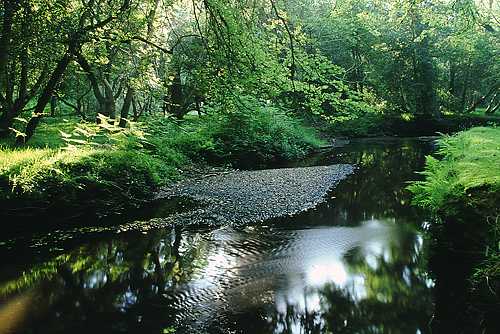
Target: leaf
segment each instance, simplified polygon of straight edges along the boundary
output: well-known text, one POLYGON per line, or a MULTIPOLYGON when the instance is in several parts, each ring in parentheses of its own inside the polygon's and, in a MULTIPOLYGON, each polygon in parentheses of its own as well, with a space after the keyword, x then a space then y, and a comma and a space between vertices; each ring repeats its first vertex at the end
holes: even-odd
POLYGON ((86 137, 91 137, 92 135, 91 133, 80 127, 76 127, 78 128, 75 128, 74 133, 79 133, 86 137))
POLYGON ((22 137, 26 137, 26 134, 22 132, 17 130, 18 129, 12 128, 9 127, 9 131, 10 129, 16 136, 16 138, 21 136, 22 137))
POLYGON ((67 143, 68 142, 79 144, 86 144, 88 143, 84 140, 71 138, 66 139, 67 143))
POLYGON ((71 138, 72 136, 72 135, 65 132, 61 130, 59 130, 59 132, 63 138, 71 138))
POLYGON ((27 124, 29 122, 25 119, 26 118, 16 117, 13 119, 27 124))

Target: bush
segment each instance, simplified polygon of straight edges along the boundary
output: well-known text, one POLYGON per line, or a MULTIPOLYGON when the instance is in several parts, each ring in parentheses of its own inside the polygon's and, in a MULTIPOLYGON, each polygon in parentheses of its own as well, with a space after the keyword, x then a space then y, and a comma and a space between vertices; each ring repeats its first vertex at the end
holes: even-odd
POLYGON ((211 128, 217 152, 221 152, 224 159, 238 161, 250 159, 260 162, 267 161, 278 158, 288 160, 302 158, 311 150, 324 144, 316 136, 314 131, 305 127, 297 120, 288 115, 285 111, 278 108, 253 104, 252 109, 243 108, 235 112, 231 112, 226 115, 212 115, 208 122, 211 128))
POLYGON ((288 160, 302 158, 313 149, 325 144, 316 135, 315 130, 305 127, 302 123, 279 108, 267 106, 252 99, 245 99, 241 103, 227 106, 221 111, 222 106, 215 109, 207 108, 208 114, 199 117, 176 123, 170 120, 162 119, 156 119, 148 123, 146 132, 152 135, 148 138, 157 148, 156 154, 161 155, 172 150, 179 152, 193 160, 198 160, 202 158, 211 162, 226 163, 232 163, 236 166, 249 163, 263 163, 278 159, 288 160))
POLYGON ((237 104, 232 105, 222 113, 211 113, 203 119, 204 128, 202 132, 212 139, 213 144, 211 152, 216 158, 226 161, 233 161, 237 163, 252 162, 260 163, 276 159, 287 160, 302 158, 310 151, 324 144, 316 135, 315 131, 306 127, 298 120, 282 109, 264 104, 249 98, 244 98, 237 104))

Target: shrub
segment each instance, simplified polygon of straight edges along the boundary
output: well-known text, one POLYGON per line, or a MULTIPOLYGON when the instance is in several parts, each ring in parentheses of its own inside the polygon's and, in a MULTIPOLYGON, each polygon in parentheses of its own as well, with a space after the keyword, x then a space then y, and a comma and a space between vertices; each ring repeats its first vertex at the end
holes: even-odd
POLYGON ((204 159, 213 162, 230 162, 237 165, 247 162, 262 163, 277 159, 297 159, 305 156, 309 151, 322 145, 322 141, 317 138, 315 131, 307 127, 280 108, 272 107, 247 98, 239 104, 207 109, 208 114, 180 122, 176 122, 164 118, 149 120, 146 126, 146 132, 151 135, 147 138, 155 147, 155 153, 161 156, 173 151, 178 152, 192 160, 204 159))
POLYGON ((275 159, 296 159, 304 157, 309 151, 324 144, 316 135, 315 131, 306 127, 298 120, 282 109, 263 104, 250 99, 245 101, 239 107, 228 110, 224 113, 214 113, 207 116, 204 121, 206 127, 204 133, 209 133, 209 137, 213 138, 213 147, 212 152, 220 159, 240 162, 246 160, 252 160, 258 162, 263 162, 275 159))

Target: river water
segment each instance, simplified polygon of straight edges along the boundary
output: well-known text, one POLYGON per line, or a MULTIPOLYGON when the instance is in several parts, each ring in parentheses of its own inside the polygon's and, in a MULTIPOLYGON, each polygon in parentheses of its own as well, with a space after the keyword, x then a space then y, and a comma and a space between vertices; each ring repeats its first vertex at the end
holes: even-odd
MULTIPOLYGON (((66 243, 26 243, 32 246, 19 249, 9 240, 0 240, 0 333, 289 333, 429 333, 434 309, 435 281, 427 270, 426 240, 421 229, 427 225, 425 215, 409 206, 409 194, 404 190, 407 181, 420 178, 415 172, 423 169, 424 157, 433 150, 432 138, 396 139, 359 140, 294 165, 316 165, 338 163, 355 163, 359 169, 328 195, 329 199, 315 210, 297 216, 239 229, 178 228, 136 232, 85 235, 66 243)), ((159 203, 155 216, 161 208, 159 203)))

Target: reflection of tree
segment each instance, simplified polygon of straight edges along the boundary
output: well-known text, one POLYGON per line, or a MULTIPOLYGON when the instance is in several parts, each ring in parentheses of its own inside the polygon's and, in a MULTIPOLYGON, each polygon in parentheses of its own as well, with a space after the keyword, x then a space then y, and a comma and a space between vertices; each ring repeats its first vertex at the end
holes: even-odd
MULTIPOLYGON (((138 234, 87 245, 36 266, 27 273, 5 285, 0 285, 0 297, 39 287, 37 295, 50 310, 50 314, 41 317, 45 326, 37 332, 120 332, 159 332, 180 321, 179 326, 186 325, 185 334, 198 322, 211 327, 209 332, 220 333, 222 328, 238 327, 235 332, 254 333, 305 333, 404 333, 427 332, 427 324, 432 308, 425 274, 421 270, 420 242, 412 231, 398 228, 401 234, 391 238, 381 254, 360 247, 350 251, 342 260, 349 277, 362 277, 363 294, 358 294, 352 282, 343 286, 330 285, 314 291, 304 291, 304 295, 321 300, 321 307, 305 308, 292 302, 278 312, 271 302, 273 295, 287 278, 273 275, 280 273, 278 266, 286 259, 276 258, 276 265, 260 265, 267 255, 282 246, 288 246, 294 235, 288 232, 279 237, 274 231, 256 232, 255 238, 238 233, 240 237, 224 239, 224 247, 219 249, 216 243, 200 238, 200 233, 183 233, 180 229, 161 231, 144 235, 138 234), (237 259, 238 267, 227 274, 223 268, 214 273, 207 292, 188 283, 198 279, 202 268, 206 269, 217 263, 217 257, 237 259), (213 254, 211 246, 226 252, 213 254), (265 256, 253 258, 256 253, 265 256), (215 255, 213 262, 208 256, 215 255), (192 317, 184 317, 186 312, 192 317)), ((373 218, 387 218, 401 225, 405 220, 415 221, 416 214, 408 206, 408 194, 402 190, 406 181, 415 178, 414 171, 420 167, 428 150, 422 145, 404 144, 371 145, 364 143, 352 145, 343 151, 337 150, 333 162, 357 163, 361 168, 335 190, 336 200, 327 202, 323 207, 292 220, 294 230, 299 219, 310 217, 311 224, 328 225, 335 223, 354 225, 373 218)))
POLYGON ((415 179, 415 171, 422 168, 425 155, 431 150, 426 145, 411 143, 398 143, 382 145, 370 145, 366 144, 353 144, 345 153, 340 152, 336 161, 354 163, 360 167, 348 182, 341 183, 335 191, 335 205, 338 217, 345 217, 345 223, 357 222, 368 219, 372 216, 379 217, 399 217, 403 219, 415 216, 415 212, 409 204, 411 196, 404 189, 407 181, 415 179))
POLYGON ((358 248, 346 257, 346 263, 350 271, 364 278, 364 284, 365 296, 359 299, 349 291, 339 289, 331 285, 322 290, 325 312, 323 316, 329 332, 336 333, 415 333, 419 330, 423 333, 427 332, 427 323, 432 313, 432 303, 428 290, 427 276, 421 272, 422 260, 421 255, 415 256, 414 248, 419 246, 415 234, 409 233, 403 233, 393 240, 399 240, 399 245, 391 244, 369 264, 366 260, 366 255, 358 248))
POLYGON ((500 333, 500 297, 493 292, 494 280, 488 280, 484 286, 474 285, 470 278, 478 264, 482 262, 485 256, 482 241, 485 236, 485 226, 469 222, 481 222, 483 218, 466 209, 462 209, 456 217, 447 217, 444 223, 431 226, 432 243, 429 248, 429 271, 436 282, 434 293, 435 312, 432 324, 432 328, 435 333, 447 332, 460 333, 500 333))
POLYGON ((335 199, 325 203, 316 210, 302 214, 301 219, 311 224, 322 225, 334 223, 345 225, 356 225, 362 221, 368 220, 373 217, 378 218, 396 217, 399 222, 413 222, 419 214, 415 208, 410 205, 411 195, 405 188, 408 181, 420 178, 415 172, 423 169, 425 156, 432 151, 431 143, 414 140, 390 142, 354 142, 343 148, 335 149, 333 155, 328 157, 322 157, 329 163, 345 163, 354 164, 359 167, 356 172, 338 185, 333 192, 335 199))
POLYGON ((251 310, 255 314, 253 319, 236 319, 235 323, 246 325, 244 333, 274 333, 279 334, 302 333, 314 334, 319 333, 419 333, 429 333, 428 323, 433 311, 431 294, 429 293, 430 283, 424 269, 425 265, 422 250, 422 240, 414 232, 411 227, 392 230, 396 234, 390 238, 391 242, 383 243, 384 247, 378 248, 376 252, 368 246, 355 248, 344 256, 344 264, 352 280, 348 280, 344 286, 330 284, 318 289, 303 291, 304 303, 286 301, 286 308, 273 308, 251 310), (307 300, 313 300, 319 299, 319 307, 308 307, 307 300), (251 325, 256 330, 248 330, 251 325))
POLYGON ((276 313, 271 319, 272 319, 269 325, 272 329, 268 332, 283 334, 293 334, 297 333, 297 329, 300 328, 300 333, 309 334, 316 334, 325 333, 325 327, 322 320, 322 315, 318 312, 310 312, 302 310, 296 305, 288 304, 284 314, 280 313, 276 313))
POLYGON ((349 254, 346 260, 350 271, 362 276, 364 280, 365 296, 359 300, 349 292, 340 290, 333 286, 329 286, 323 290, 323 300, 327 310, 324 316, 328 329, 333 333, 416 333, 418 329, 423 333, 428 331, 427 324, 432 313, 432 301, 428 292, 428 286, 427 277, 418 269, 422 267, 421 256, 416 256, 412 250, 419 245, 415 235, 409 233, 400 236, 400 245, 390 245, 372 264, 365 261, 366 255, 359 249, 349 254))
POLYGON ((38 266, 17 280, 4 285, 3 293, 7 293, 28 288, 35 288, 39 298, 49 302, 51 311, 44 317, 44 332, 67 332, 82 329, 85 322, 85 331, 93 330, 87 326, 95 326, 97 332, 139 328, 147 328, 160 331, 172 323, 173 319, 168 310, 169 302, 164 295, 165 291, 190 280, 198 268, 205 264, 203 257, 205 245, 198 234, 183 235, 180 229, 174 229, 143 235, 129 236, 125 239, 115 239, 100 243, 87 245, 38 266))

